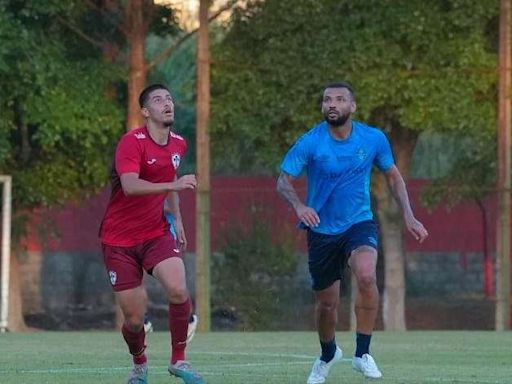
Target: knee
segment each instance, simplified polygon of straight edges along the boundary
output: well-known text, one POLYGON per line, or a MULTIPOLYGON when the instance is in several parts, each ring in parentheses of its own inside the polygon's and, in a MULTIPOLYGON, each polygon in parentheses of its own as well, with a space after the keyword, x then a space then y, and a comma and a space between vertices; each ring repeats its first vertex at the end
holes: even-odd
POLYGON ((170 303, 182 303, 186 301, 188 299, 189 295, 188 291, 186 287, 187 286, 170 286, 168 292, 168 299, 170 303))
POLYGON ((357 276, 357 280, 358 286, 360 291, 364 292, 368 291, 372 291, 376 289, 377 285, 376 284, 376 278, 375 273, 371 272, 364 272, 357 276))
POLYGON ((318 309, 322 312, 327 313, 332 313, 337 311, 337 306, 336 302, 332 301, 319 301, 317 304, 318 309))
POLYGON ((144 327, 144 315, 141 315, 135 312, 130 312, 128 313, 124 313, 125 322, 124 320, 124 322, 128 329, 133 332, 137 332, 144 327))

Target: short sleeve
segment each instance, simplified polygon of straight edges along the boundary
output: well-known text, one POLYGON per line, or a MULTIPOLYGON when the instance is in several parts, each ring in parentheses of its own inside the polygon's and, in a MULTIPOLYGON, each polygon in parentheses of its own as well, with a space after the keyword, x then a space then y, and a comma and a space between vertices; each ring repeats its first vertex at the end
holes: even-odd
POLYGON ((284 159, 281 165, 281 170, 286 173, 294 177, 298 177, 303 172, 309 161, 310 154, 307 137, 303 136, 292 146, 286 154, 284 159))
POLYGON ((139 174, 140 172, 141 159, 142 159, 141 149, 137 138, 133 135, 124 135, 120 141, 116 149, 115 158, 115 165, 118 175, 121 175, 125 173, 135 173, 139 174))
POLYGON ((387 137, 383 132, 379 131, 377 147, 377 151, 374 163, 380 171, 384 172, 390 169, 394 164, 394 158, 392 152, 391 146, 387 137))
POLYGON ((183 157, 185 156, 188 150, 188 143, 186 139, 183 139, 182 156, 183 157))

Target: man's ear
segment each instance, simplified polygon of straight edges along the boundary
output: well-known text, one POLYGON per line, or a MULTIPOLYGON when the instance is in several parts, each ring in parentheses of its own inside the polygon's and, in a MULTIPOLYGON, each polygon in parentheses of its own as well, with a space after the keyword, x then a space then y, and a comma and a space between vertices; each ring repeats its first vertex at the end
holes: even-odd
POLYGON ((142 107, 141 110, 142 115, 146 118, 150 117, 149 116, 149 112, 147 108, 146 107, 142 107))
POLYGON ((355 101, 352 101, 351 104, 351 113, 355 113, 357 109, 357 105, 355 101))

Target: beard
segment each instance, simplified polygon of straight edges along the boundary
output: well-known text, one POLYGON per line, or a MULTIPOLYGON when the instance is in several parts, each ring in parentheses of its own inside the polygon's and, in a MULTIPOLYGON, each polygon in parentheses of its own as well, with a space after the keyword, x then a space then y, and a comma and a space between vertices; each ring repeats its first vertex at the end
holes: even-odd
POLYGON ((326 122, 330 125, 334 127, 338 127, 343 126, 350 116, 350 113, 344 114, 339 115, 338 117, 334 118, 329 117, 329 113, 328 112, 324 114, 324 118, 326 122))

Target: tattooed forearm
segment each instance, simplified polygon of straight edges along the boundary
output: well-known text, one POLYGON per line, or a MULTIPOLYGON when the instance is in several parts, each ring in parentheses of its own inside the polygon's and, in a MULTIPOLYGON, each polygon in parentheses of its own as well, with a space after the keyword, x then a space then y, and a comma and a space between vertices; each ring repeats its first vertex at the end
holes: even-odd
POLYGON ((394 198, 399 205, 405 215, 412 215, 412 211, 406 187, 405 182, 397 170, 394 172, 390 172, 387 176, 389 186, 392 194, 394 198))
POLYGON ((282 197, 295 209, 302 203, 296 192, 296 191, 291 182, 291 176, 281 173, 278 179, 277 184, 277 190, 282 197))

